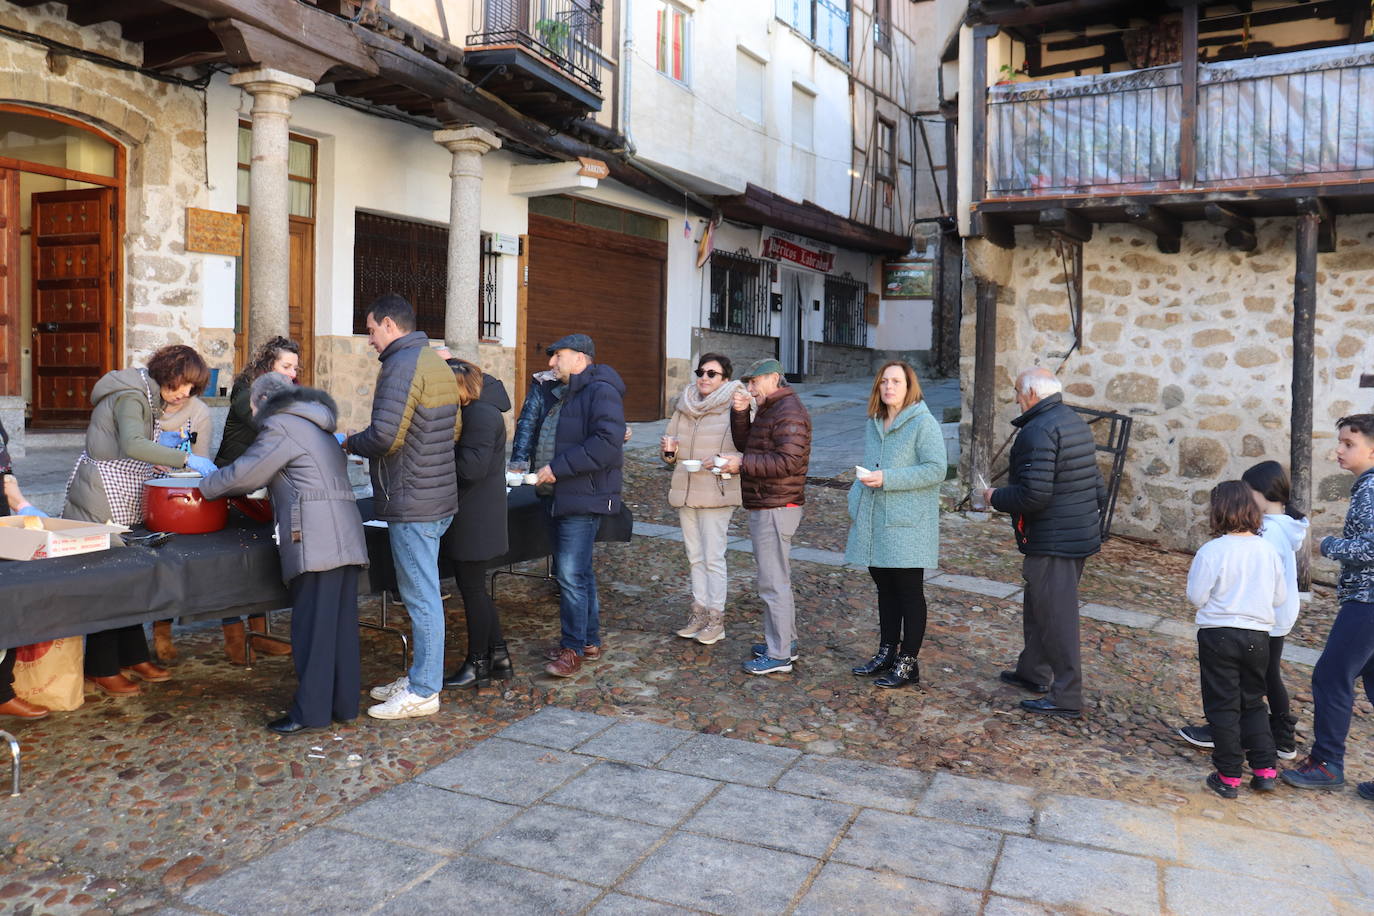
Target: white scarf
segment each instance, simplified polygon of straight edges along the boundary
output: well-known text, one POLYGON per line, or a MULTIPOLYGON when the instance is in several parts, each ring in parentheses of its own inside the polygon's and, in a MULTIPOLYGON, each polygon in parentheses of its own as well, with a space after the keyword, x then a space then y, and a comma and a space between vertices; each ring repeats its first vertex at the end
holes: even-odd
POLYGON ((688 382, 676 406, 677 410, 694 419, 710 414, 730 409, 730 404, 734 391, 744 388, 739 381, 732 380, 723 384, 709 395, 703 396, 699 393, 695 382, 688 382))

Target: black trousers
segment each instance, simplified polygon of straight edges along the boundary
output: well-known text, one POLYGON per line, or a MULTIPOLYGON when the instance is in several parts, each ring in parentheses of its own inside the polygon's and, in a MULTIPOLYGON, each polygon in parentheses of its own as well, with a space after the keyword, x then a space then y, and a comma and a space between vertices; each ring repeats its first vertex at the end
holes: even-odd
POLYGON ((917 656, 922 646, 927 624, 927 604, 923 588, 924 568, 887 568, 869 566, 869 572, 877 588, 880 634, 880 643, 884 645, 900 645, 899 654, 917 656))
POLYGON ((1269 651, 1268 632, 1227 627, 1204 627, 1197 633, 1201 691, 1204 711, 1212 730, 1214 745, 1212 760, 1218 772, 1225 777, 1241 778, 1243 761, 1248 759, 1252 769, 1273 768, 1276 763, 1275 742, 1269 726, 1267 709, 1264 700, 1269 651))
POLYGON ((1023 577, 1025 581, 1023 621, 1024 648, 1019 657, 1015 670, 1020 677, 1038 684, 1052 684, 1047 698, 1057 706, 1074 709, 1082 709, 1082 683, 1080 659, 1078 585, 1085 559, 1051 556, 1026 556, 1023 560, 1023 577))
POLYGON ((150 661, 150 656, 145 634, 141 624, 90 634, 86 637, 84 668, 87 677, 110 677, 120 673, 120 669, 150 661))
POLYGON ((487 561, 459 561, 454 564, 456 584, 464 604, 468 642, 468 656, 476 657, 489 652, 494 645, 503 641, 498 611, 486 588, 487 561))
POLYGON ((326 571, 303 573, 292 580, 289 586, 293 602, 290 632, 298 685, 290 710, 290 717, 300 724, 314 727, 329 726, 331 719, 344 721, 356 718, 359 712, 361 683, 357 594, 358 566, 345 566, 326 571))
POLYGON ((14 670, 16 658, 14 647, 4 650, 4 658, 0 660, 0 704, 6 703, 15 698, 13 687, 14 679, 14 670))
POLYGON ((1295 748, 1295 729, 1297 718, 1291 713, 1289 696, 1282 678, 1281 664, 1285 637, 1269 637, 1269 656, 1265 679, 1271 732, 1277 747, 1295 748))

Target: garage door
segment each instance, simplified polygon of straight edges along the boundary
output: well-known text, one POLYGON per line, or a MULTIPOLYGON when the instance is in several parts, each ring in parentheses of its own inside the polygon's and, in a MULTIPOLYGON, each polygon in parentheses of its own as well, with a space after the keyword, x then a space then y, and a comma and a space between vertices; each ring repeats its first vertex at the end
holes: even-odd
MULTIPOLYGON (((595 340, 597 361, 612 366, 626 383, 625 412, 628 421, 656 420, 663 416, 664 297, 667 247, 665 242, 531 213, 529 217, 528 270, 524 358, 529 372, 548 366, 544 348, 567 333, 586 332, 595 340)), ((598 210, 625 213, 597 204, 598 210)))

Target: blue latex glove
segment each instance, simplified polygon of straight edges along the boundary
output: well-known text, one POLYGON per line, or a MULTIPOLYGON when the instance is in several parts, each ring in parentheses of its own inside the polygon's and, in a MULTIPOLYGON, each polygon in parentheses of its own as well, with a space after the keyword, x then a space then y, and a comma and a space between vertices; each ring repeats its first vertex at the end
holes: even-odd
POLYGON ((345 443, 346 436, 342 433, 337 432, 333 434, 335 439, 339 444, 341 446, 345 443))
POLYGON ((212 460, 191 453, 187 458, 186 467, 199 473, 203 476, 207 476, 216 471, 217 467, 212 460))
POLYGON ((164 431, 159 434, 157 440, 158 444, 166 447, 175 448, 181 448, 183 441, 183 435, 178 431, 164 431))
POLYGON ((17 514, 23 516, 29 516, 46 518, 49 517, 48 513, 31 504, 18 510, 17 514))

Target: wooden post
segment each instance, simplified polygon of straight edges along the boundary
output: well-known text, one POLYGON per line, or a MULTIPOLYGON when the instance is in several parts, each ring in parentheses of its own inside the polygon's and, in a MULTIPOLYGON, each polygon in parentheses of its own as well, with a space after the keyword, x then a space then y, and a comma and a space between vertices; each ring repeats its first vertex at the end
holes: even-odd
POLYGON ((963 256, 963 241, 956 230, 940 232, 938 248, 939 265, 937 273, 938 283, 936 310, 939 316, 937 338, 931 342, 935 350, 935 362, 937 371, 944 377, 957 377, 959 370, 960 348, 960 330, 963 297, 962 282, 963 256))
POLYGON ((1182 188, 1193 188, 1196 177, 1196 129, 1198 94, 1198 48, 1199 16, 1197 4, 1189 1, 1181 10, 1182 23, 1181 46, 1181 94, 1179 156, 1179 179, 1182 188))
MULTIPOLYGON (((1293 506, 1305 514, 1310 514, 1312 503, 1312 468, 1313 396, 1317 258, 1320 214, 1314 211, 1300 213, 1297 224, 1293 327, 1290 438, 1290 456, 1291 498, 1293 506)), ((1311 583, 1309 538, 1304 549, 1298 553, 1299 590, 1308 591, 1311 583)))
POLYGON ((976 319, 974 383, 971 426, 970 485, 975 487, 979 475, 990 484, 992 480, 991 468, 994 445, 996 402, 995 396, 997 284, 981 278, 975 278, 976 319))
POLYGON ((988 40, 997 34, 998 26, 980 25, 973 28, 972 89, 975 94, 973 101, 973 122, 971 126, 972 168, 972 203, 976 206, 986 197, 988 152, 987 144, 988 40))

